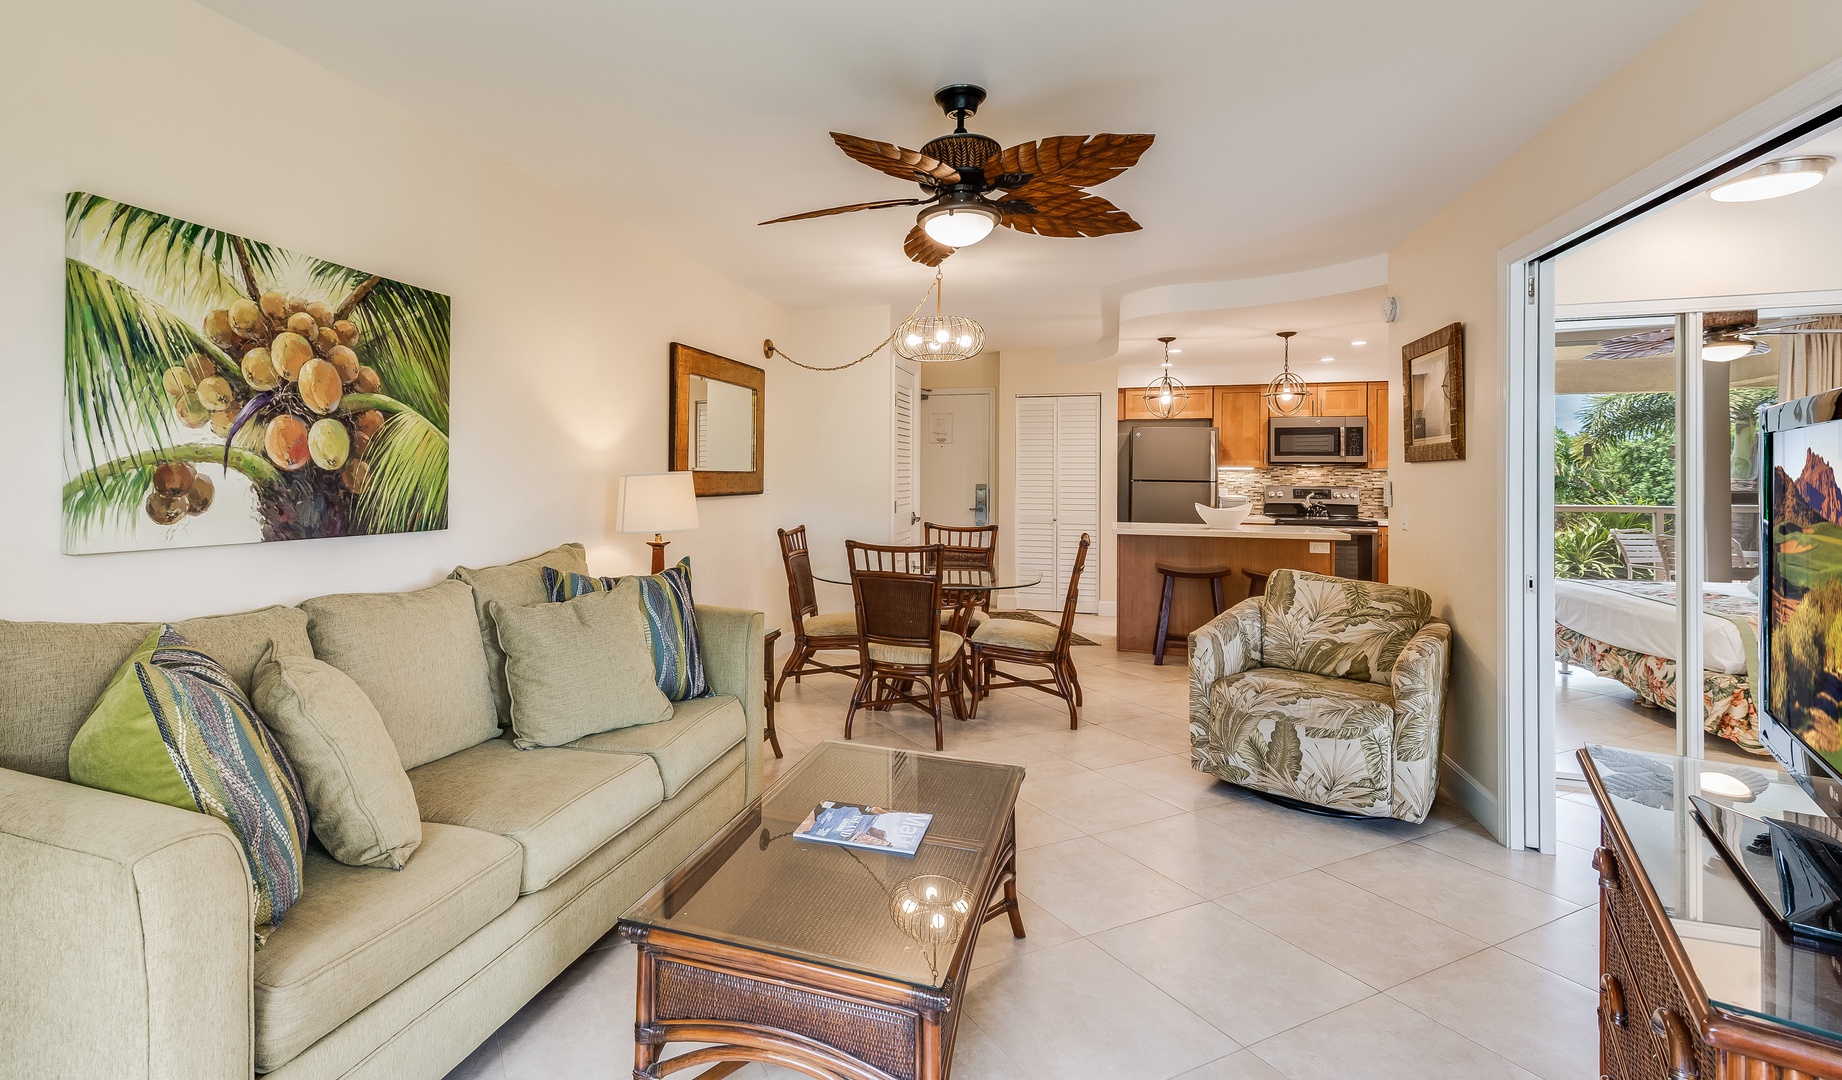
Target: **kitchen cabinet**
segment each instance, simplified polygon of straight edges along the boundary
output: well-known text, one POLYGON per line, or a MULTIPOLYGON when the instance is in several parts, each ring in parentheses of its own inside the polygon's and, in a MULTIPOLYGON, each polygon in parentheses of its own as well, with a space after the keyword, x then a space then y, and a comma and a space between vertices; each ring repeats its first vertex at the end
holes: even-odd
POLYGON ((1389 459, 1389 443, 1393 425, 1393 418, 1389 406, 1389 385, 1385 382, 1369 382, 1368 431, 1370 454, 1370 468, 1387 468, 1389 459))
POLYGON ((1263 467, 1266 463, 1267 412, 1260 385, 1214 387, 1214 421, 1218 430, 1218 467, 1263 467))
MULTIPOLYGON (((1168 419, 1191 420, 1197 419, 1212 420, 1214 387, 1187 387, 1183 392, 1183 409, 1168 419)), ((1119 420, 1149 420, 1166 419, 1152 413, 1146 405, 1143 388, 1120 390, 1119 403, 1119 420)))
POLYGON ((1366 416, 1369 410, 1369 383, 1327 383, 1312 385, 1311 390, 1310 414, 1317 416, 1366 416))

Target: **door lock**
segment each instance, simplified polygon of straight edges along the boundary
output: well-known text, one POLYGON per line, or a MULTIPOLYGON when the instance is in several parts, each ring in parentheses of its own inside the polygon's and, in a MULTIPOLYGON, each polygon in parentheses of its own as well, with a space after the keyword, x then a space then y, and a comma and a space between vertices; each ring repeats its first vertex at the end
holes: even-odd
POLYGON ((989 504, 989 484, 980 483, 975 485, 975 505, 969 508, 975 515, 974 526, 984 526, 988 524, 989 504))

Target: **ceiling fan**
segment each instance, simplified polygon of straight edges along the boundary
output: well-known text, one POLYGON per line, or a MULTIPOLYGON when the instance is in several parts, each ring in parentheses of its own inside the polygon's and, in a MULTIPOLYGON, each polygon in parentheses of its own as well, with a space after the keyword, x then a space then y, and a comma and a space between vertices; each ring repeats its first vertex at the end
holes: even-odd
POLYGON ((904 251, 912 261, 935 267, 959 248, 979 241, 1000 225, 1022 232, 1059 237, 1089 237, 1140 230, 1140 225, 1110 201, 1081 189, 1107 181, 1136 163, 1155 138, 1150 134, 1056 136, 1002 150, 994 139, 966 131, 965 120, 976 113, 988 94, 981 86, 957 84, 938 89, 934 99, 957 126, 953 133, 928 141, 919 152, 888 143, 836 132, 830 137, 849 157, 883 173, 920 184, 923 197, 885 200, 840 206, 774 219, 763 225, 894 206, 923 206, 905 240, 904 251))
MULTIPOLYGON (((1730 361, 1770 351, 1770 344, 1755 339, 1768 336, 1842 333, 1842 329, 1810 327, 1820 316, 1759 321, 1757 310, 1724 312, 1711 312, 1704 315, 1703 359, 1717 361, 1730 361)), ((1583 358, 1588 360, 1605 359, 1636 359, 1673 353, 1675 346, 1675 330, 1670 328, 1601 340, 1598 349, 1583 358)))

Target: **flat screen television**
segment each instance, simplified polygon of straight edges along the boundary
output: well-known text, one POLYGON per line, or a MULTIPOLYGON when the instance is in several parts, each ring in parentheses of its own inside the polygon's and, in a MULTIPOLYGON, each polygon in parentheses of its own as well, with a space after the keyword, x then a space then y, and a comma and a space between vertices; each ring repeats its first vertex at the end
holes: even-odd
POLYGON ((1836 475, 1842 468, 1842 390, 1833 390, 1762 409, 1760 431, 1765 476, 1761 496, 1760 659, 1758 686, 1753 686, 1762 742, 1832 816, 1842 817, 1842 682, 1842 490, 1836 475))

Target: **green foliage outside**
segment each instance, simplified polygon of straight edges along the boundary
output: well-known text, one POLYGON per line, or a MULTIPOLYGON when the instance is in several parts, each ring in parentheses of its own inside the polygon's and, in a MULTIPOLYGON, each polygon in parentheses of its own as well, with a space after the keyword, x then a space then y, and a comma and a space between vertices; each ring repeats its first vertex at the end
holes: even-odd
POLYGON ((1806 593, 1791 618, 1775 631, 1771 640, 1771 678, 1772 712, 1783 718, 1834 765, 1842 766, 1842 731, 1838 731, 1835 700, 1826 697, 1818 675, 1842 668, 1842 582, 1831 578, 1806 593))

